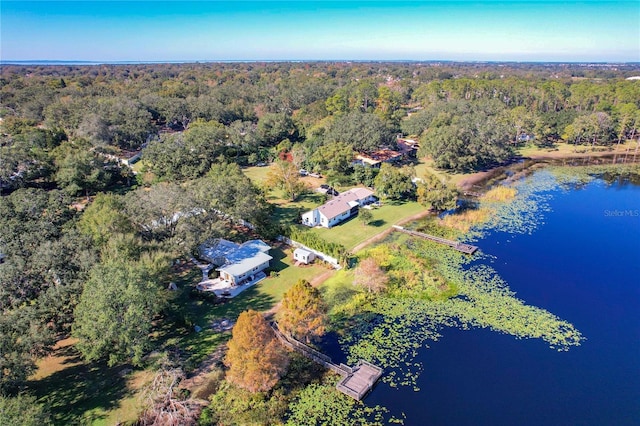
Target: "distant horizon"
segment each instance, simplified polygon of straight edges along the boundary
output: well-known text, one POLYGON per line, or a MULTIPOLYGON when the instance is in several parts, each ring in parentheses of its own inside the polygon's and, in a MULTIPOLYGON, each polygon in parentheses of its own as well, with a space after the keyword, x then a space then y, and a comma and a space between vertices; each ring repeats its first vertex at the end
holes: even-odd
POLYGON ((640 1, 577 0, 533 0, 479 1, 462 0, 404 1, 185 1, 20 1, 2 0, 0 19, 0 51, 3 62, 12 61, 37 61, 136 62, 167 62, 332 61, 391 61, 401 57, 403 61, 425 61, 429 58, 434 61, 507 62, 614 63, 640 62, 640 1), (212 60, 193 60, 198 57, 216 58, 212 60))
POLYGON ((481 60, 421 59, 223 59, 167 60, 70 60, 59 59, 53 60, 45 59, 23 60, 0 59, 0 65, 115 65, 120 64, 124 65, 161 64, 204 64, 227 63, 329 63, 333 62, 340 63, 438 63, 465 64, 570 64, 574 65, 589 64, 616 65, 640 65, 640 61, 581 61, 543 60, 481 60))

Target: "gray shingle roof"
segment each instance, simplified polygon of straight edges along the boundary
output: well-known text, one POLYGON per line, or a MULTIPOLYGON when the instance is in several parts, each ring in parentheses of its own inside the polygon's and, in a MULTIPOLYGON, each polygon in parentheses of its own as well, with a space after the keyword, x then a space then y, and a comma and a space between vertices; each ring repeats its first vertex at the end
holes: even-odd
POLYGON ((352 208, 351 202, 364 199, 374 194, 371 190, 364 188, 355 188, 342 193, 318 208, 318 211, 329 220, 346 212, 352 208))

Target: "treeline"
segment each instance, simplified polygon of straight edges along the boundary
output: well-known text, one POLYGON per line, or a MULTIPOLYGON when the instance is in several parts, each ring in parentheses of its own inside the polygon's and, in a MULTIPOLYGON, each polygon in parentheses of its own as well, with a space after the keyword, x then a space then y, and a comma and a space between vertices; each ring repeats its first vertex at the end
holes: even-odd
POLYGON ((561 140, 574 144, 608 145, 636 138, 640 127, 640 84, 634 80, 594 80, 574 79, 563 81, 559 79, 531 80, 510 77, 494 80, 463 78, 429 82, 418 87, 411 97, 420 105, 418 110, 402 123, 404 133, 420 136, 422 143, 421 154, 432 156, 439 167, 461 171, 473 170, 508 159, 512 154, 511 149, 513 145, 531 141, 539 146, 550 145, 561 140))
POLYGON ((640 72, 634 65, 609 66, 493 64, 309 63, 61 66, 47 67, 3 66, 0 86, 2 126, 0 180, 5 189, 38 184, 54 185, 75 193, 99 191, 120 183, 131 183, 132 177, 115 164, 104 169, 105 157, 97 154, 145 148, 144 161, 159 180, 186 180, 202 176, 219 156, 242 165, 264 162, 298 145, 305 154, 305 168, 350 174, 350 163, 324 154, 360 151, 374 151, 385 146, 393 148, 397 132, 421 137, 424 142, 423 153, 433 156, 466 157, 459 164, 446 159, 437 162, 440 167, 463 170, 474 169, 510 156, 512 143, 531 140, 544 145, 562 139, 575 144, 606 144, 636 137, 639 124, 640 83, 623 78, 640 72), (441 140, 454 140, 452 154, 441 140))

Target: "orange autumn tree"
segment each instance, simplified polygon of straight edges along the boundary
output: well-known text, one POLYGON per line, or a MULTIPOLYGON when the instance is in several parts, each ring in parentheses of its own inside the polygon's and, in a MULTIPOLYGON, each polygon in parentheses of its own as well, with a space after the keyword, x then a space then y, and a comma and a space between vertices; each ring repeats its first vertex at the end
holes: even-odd
POLYGON ((273 331, 261 313, 252 310, 248 310, 240 314, 232 333, 232 338, 229 342, 227 355, 224 360, 225 365, 229 367, 226 376, 228 381, 251 392, 264 392, 270 390, 278 381, 287 370, 289 360, 285 351, 278 341, 273 331))
POLYGON ((326 311, 326 307, 318 290, 311 285, 308 281, 301 279, 284 294, 281 307, 277 316, 280 329, 298 339, 304 340, 308 343, 313 339, 321 336, 325 333, 327 320, 326 311))
POLYGON ((361 261, 359 266, 354 270, 354 283, 366 289, 370 293, 376 293, 380 292, 386 288, 389 278, 374 258, 368 258, 361 261))

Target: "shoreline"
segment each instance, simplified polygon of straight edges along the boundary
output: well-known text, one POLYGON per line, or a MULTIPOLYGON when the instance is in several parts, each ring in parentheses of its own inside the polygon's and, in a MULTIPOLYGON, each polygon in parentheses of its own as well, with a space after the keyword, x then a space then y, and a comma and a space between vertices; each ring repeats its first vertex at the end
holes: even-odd
POLYGON ((590 160, 601 160, 607 158, 612 158, 611 164, 623 164, 640 162, 640 152, 631 152, 628 150, 622 151, 614 150, 609 151, 586 153, 568 153, 556 152, 542 153, 515 157, 506 163, 493 167, 489 169, 472 173, 461 179, 456 185, 461 190, 468 191, 481 184, 485 184, 490 179, 500 175, 511 166, 518 163, 524 163, 524 168, 528 169, 537 164, 545 163, 550 164, 561 161, 582 160, 586 164, 568 164, 564 163, 563 165, 571 165, 580 166, 590 164, 590 160), (617 160, 624 155, 624 161, 620 163, 617 160), (632 157, 627 159, 628 155, 632 157))

